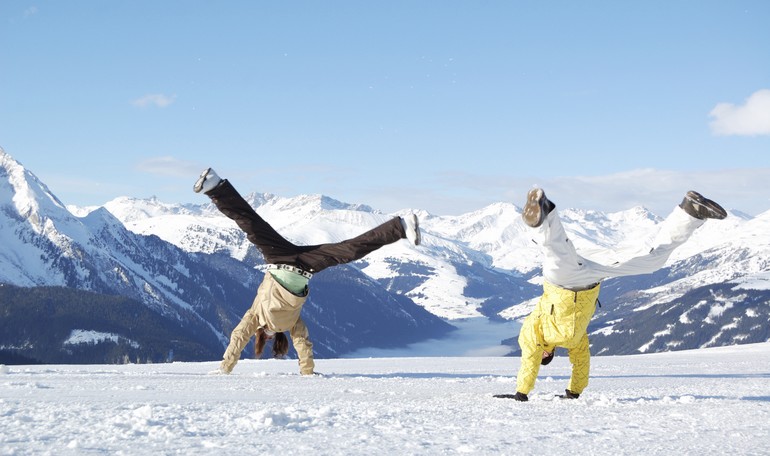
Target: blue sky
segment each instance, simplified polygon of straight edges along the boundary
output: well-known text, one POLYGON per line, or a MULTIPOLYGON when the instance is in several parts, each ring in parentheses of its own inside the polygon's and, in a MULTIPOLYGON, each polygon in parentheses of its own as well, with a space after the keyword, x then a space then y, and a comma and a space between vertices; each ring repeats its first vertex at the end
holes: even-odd
POLYGON ((255 191, 288 196, 318 192, 346 202, 367 204, 386 212, 415 207, 446 216, 468 212, 502 200, 521 205, 528 188, 541 185, 558 206, 615 211, 641 204, 664 216, 689 188, 696 189, 729 207, 755 215, 770 209, 770 1, 483 1, 362 1, 288 2, 100 1, 0 1, 0 147, 43 180, 65 204, 99 205, 119 196, 152 197, 171 203, 206 202, 190 188, 203 167, 212 166, 244 193, 255 191))

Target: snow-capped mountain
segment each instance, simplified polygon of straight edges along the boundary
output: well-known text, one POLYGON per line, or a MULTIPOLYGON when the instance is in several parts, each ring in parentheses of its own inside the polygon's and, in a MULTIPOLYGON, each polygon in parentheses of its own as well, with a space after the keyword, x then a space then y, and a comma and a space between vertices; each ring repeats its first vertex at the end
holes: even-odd
POLYGON ((613 304, 598 312, 593 325, 591 339, 595 353, 627 353, 652 352, 770 341, 770 236, 770 210, 752 219, 732 217, 718 223, 708 223, 701 228, 694 243, 685 243, 667 268, 650 275, 609 280, 605 283, 602 298, 613 304))
MULTIPOLYGON (((363 272, 386 286, 389 290, 405 295, 434 314, 447 319, 475 317, 496 314, 488 308, 500 309, 535 293, 538 287, 527 282, 528 275, 514 270, 495 267, 493 255, 477 248, 470 242, 458 241, 458 237, 469 232, 478 232, 478 244, 483 246, 491 223, 504 234, 502 238, 488 244, 488 252, 494 252, 517 232, 524 231, 521 226, 502 226, 517 218, 518 210, 510 204, 457 219, 433 216, 424 212, 419 213, 423 230, 422 244, 418 249, 403 241, 373 252, 355 265, 363 272), (505 209, 503 218, 498 218, 501 209, 505 209)), ((154 234, 190 252, 227 252, 235 258, 261 264, 259 254, 233 222, 225 217, 203 196, 201 206, 183 206, 163 203, 153 200, 143 201, 121 198, 106 203, 104 207, 121 219, 130 230, 143 234, 154 234)), ((244 198, 284 236, 298 244, 315 244, 338 241, 355 236, 397 214, 384 214, 362 205, 349 205, 319 195, 305 195, 292 198, 282 198, 274 195, 250 193, 244 198)), ((531 242, 516 238, 516 242, 536 253, 526 244, 531 242)))
MULTIPOLYGON (((369 334, 370 327, 384 329, 381 319, 400 324, 399 339, 406 343, 443 332, 448 328, 429 322, 431 314, 447 321, 482 316, 494 319, 521 319, 532 309, 541 292, 541 252, 520 217, 521 209, 510 203, 497 203, 461 216, 441 216, 418 210, 424 241, 418 248, 403 241, 375 251, 359 262, 324 272, 316 279, 306 318, 318 327, 321 351, 328 345, 328 355, 340 354, 340 344, 354 343, 365 346, 375 339, 387 343, 387 336, 369 334), (338 329, 340 319, 353 312, 358 320, 342 335, 338 329), (412 302, 427 311, 417 317, 412 302)), ((594 353, 613 354, 670 350, 768 340, 770 255, 767 236, 770 212, 752 218, 733 210, 725 221, 709 221, 675 252, 664 269, 652 274, 607 280, 602 286, 601 303, 590 329, 594 353)), ((9 254, 3 249, 0 257, 6 266, 0 281, 29 286, 48 284, 75 286, 111 271, 113 259, 138 258, 128 247, 139 245, 142 252, 150 240, 173 250, 156 255, 157 261, 185 257, 202 269, 216 262, 213 270, 240 284, 239 293, 252 294, 264 260, 234 223, 219 213, 203 194, 199 204, 173 204, 151 199, 118 198, 98 208, 65 208, 32 174, 11 165, 2 196, 7 208, 2 214, 14 214, 8 226, 29 219, 16 237, 2 230, 15 249, 9 254), (93 271, 68 259, 105 255, 62 253, 56 263, 41 261, 53 254, 39 254, 41 244, 50 245, 53 252, 69 252, 84 245, 109 252, 108 268, 100 267, 93 271), (42 217, 29 208, 42 206, 57 217, 42 217), (12 182, 35 183, 26 187, 12 182), (47 230, 35 226, 55 226, 47 230)), ((321 195, 304 195, 292 198, 252 192, 235 183, 258 212, 286 237, 299 244, 314 244, 348 239, 404 211, 386 215, 365 205, 343 203, 321 195)), ((640 206, 612 214, 557 207, 576 247, 585 255, 606 261, 619 260, 605 249, 635 245, 644 250, 662 218, 640 206)), ((172 304, 191 292, 168 274, 152 273, 145 280, 150 290, 178 290, 172 304)), ((230 325, 245 309, 220 296, 230 325)), ((102 282, 114 284, 122 278, 115 272, 102 282)), ((203 301, 211 302, 206 292, 194 292, 203 301)), ((197 277, 205 287, 224 288, 197 277)), ((118 271, 134 269, 118 261, 118 271)), ((221 329, 218 338, 229 332, 227 323, 221 329)), ((507 342, 515 353, 517 346, 514 338, 507 342)), ((148 292, 144 290, 136 295, 141 301, 148 292)))
MULTIPOLYGON (((0 148, 0 283, 20 287, 63 287, 101 294, 104 299, 86 298, 48 290, 39 298, 46 300, 68 300, 33 319, 14 304, 34 294, 19 295, 13 287, 2 289, 4 316, 0 338, 0 350, 33 351, 38 359, 49 362, 66 361, 53 355, 71 351, 64 343, 76 331, 97 331, 111 336, 105 339, 143 342, 132 339, 130 322, 118 321, 111 315, 99 315, 104 308, 116 312, 111 296, 121 296, 132 301, 123 304, 140 311, 136 303, 143 305, 169 326, 165 348, 142 356, 165 359, 172 350, 178 358, 215 359, 220 356, 233 328, 250 304, 262 273, 252 268, 257 261, 255 253, 244 250, 242 255, 227 248, 238 233, 203 226, 194 238, 206 243, 206 234, 221 244, 191 252, 151 234, 138 234, 130 230, 109 211, 101 207, 75 215, 33 174, 0 148), (49 337, 51 318, 75 307, 86 315, 67 315, 67 323, 57 320, 58 337, 53 346, 42 347, 42 337, 49 337)), ((334 356, 368 344, 390 347, 444 334, 453 328, 407 299, 389 292, 354 268, 342 268, 333 284, 320 279, 309 301, 305 315, 317 343, 316 356, 334 356), (365 301, 360 307, 368 312, 364 317, 329 298, 324 298, 326 287, 344 289, 350 298, 365 301), (383 337, 398 327, 401 339, 383 337), (368 328, 372 319, 379 322, 375 329, 368 328)), ((118 214, 124 217, 156 217, 160 212, 151 212, 152 202, 123 205, 129 212, 118 214)), ((176 210, 178 217, 191 217, 202 208, 180 208, 176 210)))
MULTIPOLYGON (((753 219, 734 211, 725 221, 709 221, 675 252, 665 268, 653 274, 606 280, 600 299, 602 303, 590 328, 595 353, 632 353, 768 340, 767 329, 756 329, 756 322, 770 320, 770 304, 766 297, 770 272, 770 249, 766 244, 770 212, 753 219), (679 321, 689 321, 686 332, 698 335, 685 337, 670 328, 679 321), (700 296, 697 291, 717 289, 723 290, 720 295, 700 296), (712 317, 696 318, 694 308, 704 308, 712 317), (754 302, 752 309, 743 309, 743 302, 754 302)), ((373 252, 355 265, 389 289, 405 295, 434 314, 449 320, 483 315, 492 318, 523 318, 533 307, 541 292, 541 252, 520 217, 521 210, 513 204, 497 203, 461 216, 439 216, 418 210, 424 243, 418 248, 403 244, 373 252)), ((203 198, 200 206, 165 205, 159 202, 117 199, 104 206, 123 220, 128 228, 139 233, 155 234, 191 252, 228 251, 236 258, 248 258, 251 247, 233 223, 222 216, 203 198), (136 206, 153 205, 153 209, 136 210, 136 206), (155 214, 128 218, 122 214, 155 214), (195 211, 196 217, 187 216, 185 211, 195 211)), ((246 199, 281 232, 298 243, 330 242, 354 236, 395 214, 383 214, 361 205, 349 205, 316 195, 282 198, 273 195, 252 193, 246 199)), ((635 246, 644 251, 662 218, 639 206, 613 214, 559 208, 562 221, 582 254, 604 261, 622 260, 607 248, 635 246)), ((514 338, 508 343, 517 350, 514 338)))
MULTIPOLYGON (((141 236, 130 231, 106 209, 99 208, 82 217, 73 216, 50 190, 29 171, 0 149, 0 221, 2 240, 0 251, 0 283, 26 287, 63 287, 108 295, 117 295, 139 302, 161 317, 186 329, 187 336, 201 346, 192 352, 212 356, 227 340, 225 328, 231 324, 233 310, 229 303, 238 300, 247 300, 251 292, 243 281, 235 281, 236 274, 247 276, 248 268, 228 256, 222 255, 208 263, 155 236, 141 236)), ((24 332, 31 335, 26 340, 9 340, 10 333, 21 328, 7 328, 0 343, 6 349, 20 346, 31 347, 37 345, 35 336, 38 331, 50 329, 41 324, 41 328, 28 327, 24 332)), ((89 318, 98 319, 99 306, 91 306, 89 318)), ((60 347, 45 347, 51 353, 56 353, 60 347)), ((73 331, 95 329, 72 326, 73 331)), ((177 353, 184 355, 184 350, 177 348, 177 353)), ((173 350, 174 344, 170 343, 169 350, 173 350)), ((37 319, 47 319, 49 314, 37 319)))

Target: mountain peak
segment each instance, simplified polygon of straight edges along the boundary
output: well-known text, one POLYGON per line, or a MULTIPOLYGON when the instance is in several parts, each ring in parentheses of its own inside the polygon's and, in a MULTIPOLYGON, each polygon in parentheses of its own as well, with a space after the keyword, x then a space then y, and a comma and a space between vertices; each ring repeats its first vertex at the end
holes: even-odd
POLYGON ((9 154, 3 150, 0 156, 0 204, 14 208, 21 218, 28 220, 35 230, 39 232, 43 231, 43 224, 46 219, 55 219, 72 217, 62 202, 50 191, 48 187, 9 154))
POLYGON ((185 205, 164 203, 156 197, 152 197, 147 199, 136 198, 123 196, 113 199, 103 206, 124 223, 129 223, 154 217, 158 217, 168 215, 187 215, 200 213, 200 206, 185 205))
POLYGON ((284 209, 301 208, 312 208, 315 210, 321 210, 325 211, 334 210, 347 210, 369 212, 375 211, 369 206, 361 204, 355 204, 345 203, 330 197, 320 194, 306 194, 288 198, 280 198, 274 195, 264 194, 262 204, 271 203, 284 209))

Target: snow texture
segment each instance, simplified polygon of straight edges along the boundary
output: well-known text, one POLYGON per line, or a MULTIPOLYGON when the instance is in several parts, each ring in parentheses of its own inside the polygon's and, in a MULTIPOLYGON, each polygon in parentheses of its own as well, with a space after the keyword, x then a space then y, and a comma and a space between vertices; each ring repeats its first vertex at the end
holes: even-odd
POLYGON ((518 359, 499 357, 457 358, 441 357, 320 360, 317 366, 324 376, 304 377, 297 375, 296 360, 243 360, 230 376, 206 375, 218 365, 212 362, 147 365, 88 365, 0 366, 0 455, 38 454, 77 455, 90 454, 224 454, 228 453, 304 455, 413 454, 538 454, 542 455, 689 454, 760 455, 770 452, 770 343, 748 345, 641 355, 593 358, 591 385, 578 400, 561 400, 554 396, 564 390, 569 374, 569 361, 562 355, 541 370, 541 376, 527 403, 493 398, 493 394, 514 392, 518 359))

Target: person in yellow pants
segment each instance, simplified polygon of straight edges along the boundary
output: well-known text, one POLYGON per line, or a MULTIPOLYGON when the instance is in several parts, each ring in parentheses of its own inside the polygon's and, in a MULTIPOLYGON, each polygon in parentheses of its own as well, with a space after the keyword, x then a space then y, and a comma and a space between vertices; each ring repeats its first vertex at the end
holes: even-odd
POLYGON ((525 319, 518 338, 522 354, 515 394, 501 394, 497 397, 528 401, 528 395, 534 388, 540 367, 549 363, 553 358, 555 347, 567 348, 572 366, 571 378, 562 398, 577 399, 589 383, 590 355, 587 327, 594 313, 598 299, 601 281, 607 278, 650 273, 662 267, 675 249, 682 244, 708 219, 724 219, 728 214, 720 205, 691 190, 682 201, 660 225, 657 233, 641 248, 609 251, 593 257, 612 259, 612 263, 605 265, 579 255, 565 232, 553 202, 548 199, 541 188, 529 190, 522 214, 524 222, 536 230, 534 241, 543 247, 543 293, 536 307, 525 319), (615 262, 619 256, 627 259, 615 262))

